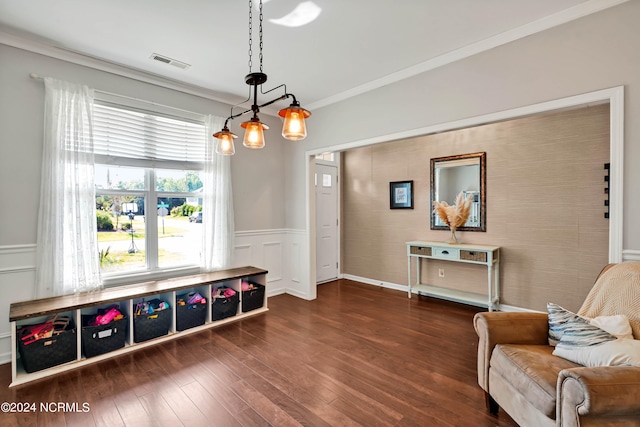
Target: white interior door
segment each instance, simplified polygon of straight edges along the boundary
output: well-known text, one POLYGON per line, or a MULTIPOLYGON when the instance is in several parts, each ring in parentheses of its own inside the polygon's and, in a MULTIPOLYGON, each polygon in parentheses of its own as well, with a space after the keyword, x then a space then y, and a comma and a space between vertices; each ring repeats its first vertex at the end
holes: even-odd
POLYGON ((316 187, 316 279, 317 283, 328 281, 338 278, 338 199, 337 176, 337 167, 319 164, 316 164, 316 175, 315 179, 316 187))

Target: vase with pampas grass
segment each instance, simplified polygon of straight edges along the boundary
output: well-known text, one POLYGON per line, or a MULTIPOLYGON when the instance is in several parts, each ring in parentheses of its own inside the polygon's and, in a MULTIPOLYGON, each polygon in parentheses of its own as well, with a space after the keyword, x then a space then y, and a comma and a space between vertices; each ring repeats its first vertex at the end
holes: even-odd
POLYGON ((450 228, 451 234, 448 243, 453 244, 458 243, 456 232, 457 228, 462 226, 466 223, 469 216, 472 200, 472 196, 470 195, 465 199, 462 190, 456 198, 455 205, 450 205, 445 201, 441 202, 435 201, 433 202, 434 210, 433 212, 450 228))

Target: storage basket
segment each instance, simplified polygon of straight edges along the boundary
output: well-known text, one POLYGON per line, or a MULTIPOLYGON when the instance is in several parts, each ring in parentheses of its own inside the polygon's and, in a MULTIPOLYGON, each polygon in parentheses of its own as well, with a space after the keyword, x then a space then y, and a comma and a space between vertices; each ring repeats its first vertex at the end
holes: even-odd
POLYGON ((236 291, 235 295, 229 297, 223 298, 212 298, 212 321, 221 320, 225 318, 231 317, 236 315, 238 310, 239 300, 239 295, 236 291))
POLYGON ((460 259, 465 260, 484 262, 487 262, 487 254, 486 252, 482 252, 465 250, 461 250, 460 253, 460 259))
POLYGON ((150 314, 142 314, 134 316, 134 342, 138 343, 160 337, 168 334, 171 325, 172 317, 172 312, 171 307, 161 310, 157 310, 150 314))
POLYGON ((82 315, 82 324, 84 325, 81 330, 82 346, 83 353, 87 358, 92 357, 113 351, 125 346, 128 319, 126 316, 122 319, 116 320, 104 325, 89 326, 89 321, 96 317, 91 315, 82 315))
POLYGON ((263 307, 264 304, 265 286, 259 284, 254 282, 249 283, 254 285, 255 289, 244 291, 242 291, 242 311, 245 312, 251 311, 263 307))
POLYGON ((432 249, 433 248, 429 247, 410 246, 410 252, 411 254, 427 256, 432 256, 432 249))
POLYGON ((33 330, 34 325, 24 326, 17 331, 17 339, 18 349, 23 366, 27 374, 76 360, 77 356, 77 340, 76 329, 71 318, 69 322, 64 329, 55 331, 51 337, 47 338, 35 339, 29 336, 33 330))
POLYGON ((176 296, 176 330, 181 331, 205 324, 206 316, 207 304, 198 303, 192 304, 179 305, 177 301, 182 300, 187 301, 189 298, 189 294, 183 294, 185 295, 176 296))

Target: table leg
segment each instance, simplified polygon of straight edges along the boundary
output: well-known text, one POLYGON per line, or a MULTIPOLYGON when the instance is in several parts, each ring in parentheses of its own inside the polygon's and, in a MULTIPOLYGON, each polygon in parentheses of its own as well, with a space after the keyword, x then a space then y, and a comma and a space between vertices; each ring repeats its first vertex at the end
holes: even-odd
POLYGON ((408 298, 411 298, 412 296, 411 287, 412 289, 411 274, 411 256, 409 256, 407 257, 408 263, 408 298))
POLYGON ((494 285, 495 293, 496 307, 499 303, 500 288, 499 284, 500 282, 499 275, 499 259, 498 259, 495 264, 495 271, 494 278, 495 282, 494 285))
POLYGON ((493 263, 491 259, 488 265, 488 278, 487 282, 488 288, 488 311, 493 311, 493 279, 492 277, 493 263))

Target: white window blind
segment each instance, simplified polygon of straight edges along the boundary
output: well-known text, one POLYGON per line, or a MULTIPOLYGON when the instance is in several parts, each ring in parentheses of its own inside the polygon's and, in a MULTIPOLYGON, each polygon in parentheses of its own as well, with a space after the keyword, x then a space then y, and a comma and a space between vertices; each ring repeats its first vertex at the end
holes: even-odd
POLYGON ((203 169, 203 160, 205 156, 205 144, 207 140, 204 123, 197 123, 192 120, 176 118, 138 109, 127 109, 104 102, 97 102, 94 106, 94 147, 97 163, 140 167, 182 169, 203 169))

